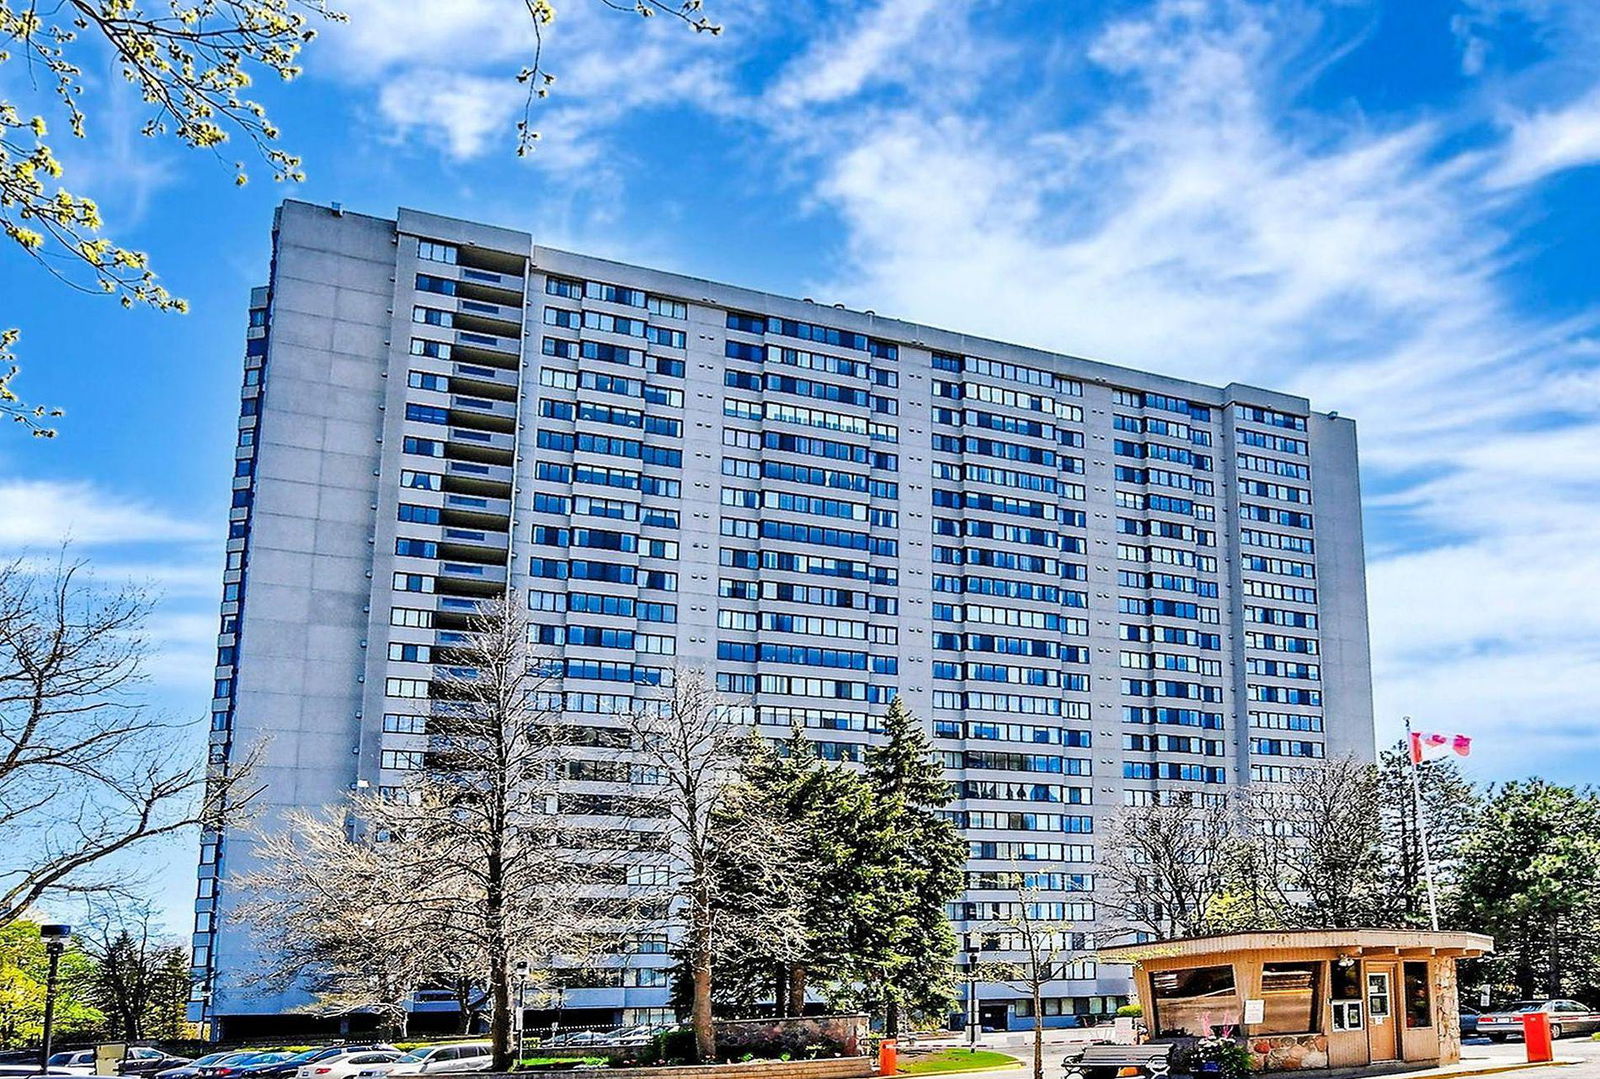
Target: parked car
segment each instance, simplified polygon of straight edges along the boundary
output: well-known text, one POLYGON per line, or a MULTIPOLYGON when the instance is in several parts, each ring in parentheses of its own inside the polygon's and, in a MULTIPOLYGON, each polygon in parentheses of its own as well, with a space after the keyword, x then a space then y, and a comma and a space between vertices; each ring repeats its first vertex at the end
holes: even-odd
POLYGON ((80 1073, 57 1070, 40 1071, 37 1063, 30 1064, 18 1063, 0 1064, 0 1079, 67 1079, 67 1077, 78 1077, 80 1073))
POLYGON ((1502 1042, 1511 1036, 1523 1037, 1524 1031, 1522 1016, 1533 1011, 1547 1014, 1552 1038, 1558 1038, 1571 1034, 1586 1034, 1600 1031, 1600 1013, 1578 1002, 1564 999, 1520 1001, 1488 1010, 1477 1017, 1476 1032, 1496 1042, 1502 1042))
POLYGON ((130 1046, 118 1074, 146 1076, 191 1063, 189 1058, 174 1056, 154 1047, 144 1046, 130 1046))
POLYGON ((397 1063, 409 1054, 393 1049, 358 1051, 335 1054, 312 1063, 301 1066, 299 1075, 305 1079, 351 1079, 365 1067, 397 1063))
POLYGON ((324 1060, 354 1053, 389 1052, 399 1055, 401 1051, 387 1043, 360 1043, 323 1046, 295 1053, 279 1061, 246 1065, 239 1074, 242 1079, 294 1079, 303 1073, 302 1069, 324 1060))
POLYGON ((387 1043, 329 1046, 298 1055, 307 1058, 298 1060, 293 1070, 285 1073, 298 1079, 323 1079, 336 1073, 335 1068, 341 1068, 353 1057, 369 1057, 373 1059, 363 1060, 363 1066, 396 1062, 406 1056, 405 1052, 387 1043))
POLYGON ((1477 1022, 1481 1012, 1475 1007, 1461 1002, 1458 1007, 1460 1033, 1463 1038, 1478 1036, 1477 1022))
POLYGON ((280 1051, 243 1051, 231 1055, 201 1069, 200 1079, 240 1079, 249 1067, 275 1064, 286 1060, 294 1054, 280 1051))
POLYGON ((355 1073, 355 1079, 375 1079, 379 1076, 401 1077, 488 1070, 492 1063, 492 1045, 486 1041, 433 1046, 417 1050, 392 1063, 368 1066, 355 1073))
POLYGON ((208 1054, 189 1062, 156 1073, 153 1079, 200 1079, 205 1069, 227 1057, 246 1055, 233 1050, 208 1054))
POLYGON ((51 1054, 46 1063, 47 1068, 77 1075, 95 1075, 95 1049, 75 1050, 51 1054))

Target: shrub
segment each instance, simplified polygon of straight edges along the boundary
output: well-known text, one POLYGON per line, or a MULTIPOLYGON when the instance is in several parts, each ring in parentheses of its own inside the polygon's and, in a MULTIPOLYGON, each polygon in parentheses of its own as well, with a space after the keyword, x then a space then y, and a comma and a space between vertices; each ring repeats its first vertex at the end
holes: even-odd
POLYGON ((1143 1014, 1142 1006, 1138 1004, 1127 1004, 1118 1008, 1114 1014, 1118 1017, 1127 1017, 1140 1018, 1143 1014))
POLYGON ((1177 1063, 1177 1069, 1197 1076, 1214 1077, 1218 1079, 1240 1079, 1251 1072, 1252 1058, 1246 1046, 1229 1038, 1219 1037, 1207 1037, 1198 1040, 1182 1054, 1181 1063, 1177 1063))
POLYGON ((688 1063, 696 1060, 696 1045, 693 1029, 685 1027, 662 1032, 655 1037, 652 1047, 655 1060, 660 1063, 688 1063))

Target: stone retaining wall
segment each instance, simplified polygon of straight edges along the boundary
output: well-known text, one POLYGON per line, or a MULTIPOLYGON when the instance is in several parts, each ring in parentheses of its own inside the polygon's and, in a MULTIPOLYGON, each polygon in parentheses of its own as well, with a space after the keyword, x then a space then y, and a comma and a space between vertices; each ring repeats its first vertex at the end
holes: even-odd
POLYGON ((1261 1035, 1248 1038, 1245 1043, 1251 1053, 1254 1071, 1286 1071, 1312 1069, 1325 1069, 1329 1067, 1328 1040, 1326 1034, 1304 1034, 1300 1035, 1261 1035))
POLYGON ((871 1057, 845 1057, 791 1061, 762 1060, 731 1064, 691 1065, 652 1067, 644 1066, 530 1071, 514 1073, 482 1073, 482 1079, 528 1079, 531 1075, 544 1079, 618 1079, 623 1076, 632 1076, 636 1079, 862 1079, 875 1073, 875 1063, 871 1057))

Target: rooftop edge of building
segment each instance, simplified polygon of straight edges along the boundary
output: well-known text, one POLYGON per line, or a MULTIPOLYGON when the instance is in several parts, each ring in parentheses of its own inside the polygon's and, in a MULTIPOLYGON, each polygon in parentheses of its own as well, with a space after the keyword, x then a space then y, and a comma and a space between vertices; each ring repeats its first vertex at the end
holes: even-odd
POLYGON ((936 351, 975 355, 1000 361, 1048 365, 1059 370, 1064 361, 1074 366, 1070 376, 1111 385, 1129 385, 1128 375, 1137 376, 1138 386, 1216 406, 1243 403, 1353 424, 1353 420, 1336 412, 1316 412, 1306 397, 1235 381, 1219 386, 1056 351, 1002 341, 851 308, 757 290, 700 277, 537 244, 531 233, 401 206, 392 218, 345 210, 338 202, 331 206, 286 198, 277 211, 357 218, 389 226, 397 232, 474 245, 527 256, 535 268, 558 273, 576 272, 567 262, 598 269, 616 267, 634 284, 654 285, 656 291, 693 302, 804 321, 822 320, 834 326, 904 345, 936 351))

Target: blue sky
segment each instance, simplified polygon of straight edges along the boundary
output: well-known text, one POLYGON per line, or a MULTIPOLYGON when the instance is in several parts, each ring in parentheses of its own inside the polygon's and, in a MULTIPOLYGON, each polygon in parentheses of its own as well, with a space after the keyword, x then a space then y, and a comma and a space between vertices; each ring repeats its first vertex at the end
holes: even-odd
MULTIPOLYGON (((1589 0, 1407 0, 1253 4, 1223 0, 1074 4, 1051 0, 706 0, 720 38, 607 12, 596 0, 565 0, 545 54, 559 81, 535 117, 544 139, 531 160, 512 156, 521 92, 512 77, 529 49, 516 0, 348 1, 349 24, 331 29, 306 52, 306 77, 263 93, 310 178, 292 189, 261 180, 239 190, 216 159, 137 137, 141 108, 96 71, 94 143, 66 148, 67 180, 100 199, 117 240, 149 251, 166 284, 194 305, 187 317, 132 311, 67 291, 13 252, 0 251, 0 325, 22 325, 26 394, 70 408, 55 442, 0 438, 0 551, 52 546, 68 530, 105 577, 146 580, 163 593, 151 694, 161 706, 200 717, 208 684, 246 296, 265 276, 271 208, 286 195, 387 215, 400 204, 528 229, 543 242, 1209 381, 1240 380, 1299 392, 1358 421, 1362 442, 1377 703, 1385 735, 1410 711, 1421 727, 1474 734, 1470 773, 1486 781, 1536 772, 1567 781, 1600 780, 1600 526, 1600 303, 1594 239, 1600 220, 1600 6, 1589 0)), ((0 73, 0 92, 17 94, 16 73, 0 73)))

